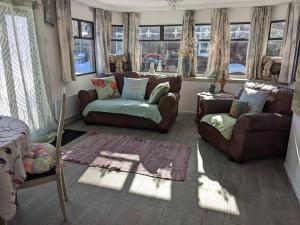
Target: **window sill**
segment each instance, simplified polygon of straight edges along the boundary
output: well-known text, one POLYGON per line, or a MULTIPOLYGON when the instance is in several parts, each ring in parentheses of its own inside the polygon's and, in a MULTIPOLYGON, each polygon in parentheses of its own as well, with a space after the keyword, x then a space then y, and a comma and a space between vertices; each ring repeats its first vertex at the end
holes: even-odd
MULTIPOLYGON (((195 77, 183 78, 183 81, 188 81, 205 82, 214 82, 215 79, 214 78, 210 78, 199 76, 197 77, 195 77)), ((248 80, 245 78, 235 78, 231 77, 228 79, 226 79, 226 82, 229 83, 244 83, 248 80)))

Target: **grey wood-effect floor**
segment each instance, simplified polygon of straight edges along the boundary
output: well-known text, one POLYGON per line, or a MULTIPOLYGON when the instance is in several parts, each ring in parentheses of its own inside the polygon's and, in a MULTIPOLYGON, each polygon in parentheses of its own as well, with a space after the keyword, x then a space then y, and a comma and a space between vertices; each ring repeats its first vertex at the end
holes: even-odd
MULTIPOLYGON (((180 114, 178 120, 167 134, 131 129, 101 126, 86 126, 81 120, 72 124, 66 128, 82 130, 99 130, 106 133, 137 136, 187 144, 191 146, 192 152, 188 167, 187 177, 184 182, 178 182, 153 178, 131 173, 115 172, 73 163, 66 163, 65 171, 67 187, 69 198, 67 205, 69 224, 78 225, 170 225, 300 225, 300 206, 296 198, 283 167, 284 159, 275 159, 239 164, 229 161, 225 155, 201 139, 198 135, 193 115, 187 114, 180 114)), ((55 183, 51 183, 35 188, 19 191, 18 196, 19 203, 16 216, 9 224, 24 225, 57 225, 64 224, 55 183)))

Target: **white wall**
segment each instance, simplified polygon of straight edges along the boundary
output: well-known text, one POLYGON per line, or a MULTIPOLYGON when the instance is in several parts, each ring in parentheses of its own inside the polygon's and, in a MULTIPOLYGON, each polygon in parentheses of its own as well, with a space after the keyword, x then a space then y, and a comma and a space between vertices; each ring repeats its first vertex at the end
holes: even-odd
POLYGON ((299 201, 300 203, 300 117, 295 114, 294 113, 292 124, 290 135, 289 143, 287 153, 285 164, 285 168, 299 201))

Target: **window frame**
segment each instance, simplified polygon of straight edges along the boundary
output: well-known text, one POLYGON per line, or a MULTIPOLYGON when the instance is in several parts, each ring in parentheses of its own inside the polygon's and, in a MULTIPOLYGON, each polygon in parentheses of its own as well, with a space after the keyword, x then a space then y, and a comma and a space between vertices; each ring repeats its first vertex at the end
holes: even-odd
MULTIPOLYGON (((212 29, 211 23, 196 23, 198 24, 194 24, 194 33, 195 31, 195 27, 198 26, 208 26, 209 24, 211 31, 212 29)), ((209 39, 197 39, 198 43, 202 41, 205 42, 209 42, 210 44, 211 38, 209 39)), ((200 77, 205 76, 206 71, 204 74, 200 73, 199 74, 197 70, 196 72, 196 76, 198 75, 200 77)), ((196 33, 195 36, 196 38, 196 33)), ((197 50, 198 52, 198 49, 197 50)))
MULTIPOLYGON (((113 24, 112 23, 111 28, 116 27, 122 27, 123 29, 124 36, 125 36, 124 27, 123 25, 119 24, 113 24)), ((124 40, 125 39, 111 38, 110 41, 110 43, 114 41, 120 42, 124 42, 124 40)), ((116 54, 111 54, 111 48, 109 52, 110 55, 114 55, 116 54)), ((123 55, 124 53, 124 43, 123 44, 123 55)))
MULTIPOLYGON (((250 34, 251 36, 251 23, 250 21, 248 22, 234 22, 230 23, 230 27, 232 25, 250 25, 250 30, 249 28, 250 34)), ((249 38, 248 39, 242 38, 231 38, 230 36, 230 43, 231 45, 231 41, 246 41, 248 42, 247 45, 249 45, 249 38)), ((244 78, 246 75, 246 73, 229 73, 229 75, 231 75, 235 77, 235 78, 239 77, 244 78)), ((247 59, 247 52, 246 54, 246 61, 247 59)), ((229 66, 230 64, 230 63, 229 61, 229 66)), ((229 72, 229 67, 228 70, 229 72)), ((230 58, 228 59, 230 60, 230 58)))
POLYGON ((96 51, 95 40, 94 23, 93 21, 89 21, 75 18, 72 18, 72 21, 77 21, 78 25, 78 37, 74 36, 73 37, 74 41, 75 39, 92 40, 93 42, 94 51, 93 53, 95 61, 95 70, 87 73, 75 74, 76 76, 80 76, 94 74, 96 73, 96 51), (81 22, 90 23, 91 23, 92 27, 92 37, 82 37, 82 35, 81 30, 82 32, 81 26, 81 22))
POLYGON ((271 36, 271 32, 272 24, 275 23, 279 23, 283 22, 286 23, 286 20, 282 19, 284 20, 274 20, 270 22, 269 32, 268 37, 267 45, 266 54, 265 52, 266 56, 268 56, 270 55, 267 55, 268 49, 269 41, 281 41, 282 43, 283 37, 281 38, 272 38, 271 36))
MULTIPOLYGON (((183 27, 183 25, 181 24, 165 24, 161 25, 139 25, 139 29, 141 27, 160 27, 160 39, 156 40, 145 40, 139 39, 139 42, 179 42, 183 39, 179 38, 181 39, 165 39, 164 36, 164 27, 173 26, 179 26, 183 27)), ((160 71, 160 72, 173 74, 175 72, 167 71, 160 71)), ((146 71, 142 71, 140 72, 144 72, 146 71)))

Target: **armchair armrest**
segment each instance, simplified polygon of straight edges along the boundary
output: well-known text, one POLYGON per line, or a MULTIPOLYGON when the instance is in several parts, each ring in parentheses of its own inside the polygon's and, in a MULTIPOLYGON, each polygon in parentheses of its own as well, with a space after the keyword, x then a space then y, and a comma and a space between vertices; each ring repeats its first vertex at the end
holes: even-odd
POLYGON ((238 119, 235 126, 235 129, 238 133, 240 130, 249 131, 288 131, 290 130, 292 118, 291 115, 280 114, 276 113, 250 113, 242 115, 238 118, 238 119))
POLYGON ((234 99, 202 99, 199 104, 199 119, 200 121, 202 117, 208 114, 223 113, 229 113, 233 100, 234 99))
POLYGON ((78 95, 80 102, 80 108, 81 112, 83 111, 86 105, 95 100, 97 100, 97 95, 96 90, 80 90, 78 94, 78 95))

